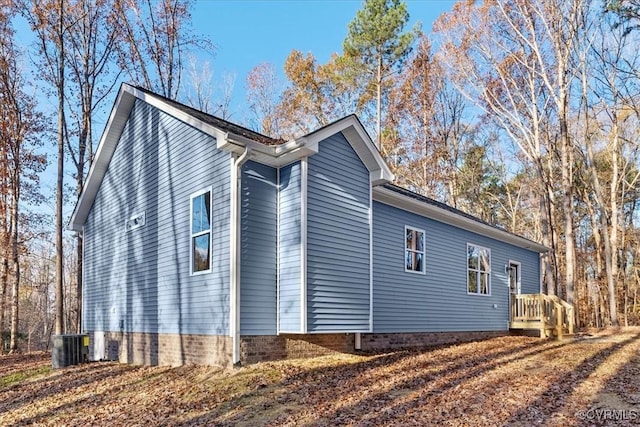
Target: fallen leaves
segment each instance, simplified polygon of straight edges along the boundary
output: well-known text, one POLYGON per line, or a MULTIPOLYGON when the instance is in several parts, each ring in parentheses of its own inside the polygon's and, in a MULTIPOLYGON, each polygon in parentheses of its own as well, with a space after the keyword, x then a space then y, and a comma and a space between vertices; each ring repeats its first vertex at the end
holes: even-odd
MULTIPOLYGON (((0 425, 204 425, 269 425, 310 426, 357 425, 361 426, 414 425, 605 425, 606 419, 589 419, 579 414, 601 414, 603 410, 640 411, 640 329, 631 329, 560 341, 551 341, 525 337, 507 337, 424 350, 407 350, 371 355, 336 355, 311 359, 262 363, 230 371, 209 367, 139 367, 110 363, 91 363, 53 371, 50 367, 50 354, 0 356, 0 425)), ((616 420, 617 425, 631 425, 639 419, 616 420)))

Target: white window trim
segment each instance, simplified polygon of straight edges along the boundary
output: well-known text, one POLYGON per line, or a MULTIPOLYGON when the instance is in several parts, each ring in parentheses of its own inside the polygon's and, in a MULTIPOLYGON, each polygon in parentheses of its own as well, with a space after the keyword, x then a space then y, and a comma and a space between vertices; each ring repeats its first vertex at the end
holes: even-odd
MULTIPOLYGON (((480 245, 472 243, 467 243, 466 249, 465 260, 466 290, 468 295, 478 296, 482 297, 486 297, 491 296, 492 292, 492 258, 491 249, 487 247, 480 245), (469 292, 469 264, 469 260, 468 255, 470 246, 475 248, 487 250, 489 255, 488 287, 488 293, 479 293, 480 286, 479 281, 477 285, 478 292, 469 292)), ((474 270, 479 272, 479 270, 474 270)))
POLYGON ((212 269, 213 247, 213 194, 212 187, 208 187, 191 194, 189 200, 189 268, 190 276, 194 276, 211 273, 212 269), (208 191, 210 194, 209 206, 210 218, 210 226, 208 231, 203 231, 194 234, 192 231, 193 223, 193 200, 197 197, 207 193, 208 191), (209 248, 210 252, 208 269, 199 271, 194 271, 193 258, 193 238, 208 233, 209 233, 209 248))
POLYGON ((403 253, 403 260, 405 272, 410 273, 417 274, 426 275, 426 234, 425 230, 420 228, 408 225, 404 226, 403 244, 404 248, 403 253), (406 238, 407 230, 411 230, 423 233, 424 239, 424 246, 422 251, 414 250, 407 248, 406 238), (407 265, 406 257, 407 251, 418 253, 422 253, 423 257, 422 270, 418 271, 407 269, 406 263, 407 265))

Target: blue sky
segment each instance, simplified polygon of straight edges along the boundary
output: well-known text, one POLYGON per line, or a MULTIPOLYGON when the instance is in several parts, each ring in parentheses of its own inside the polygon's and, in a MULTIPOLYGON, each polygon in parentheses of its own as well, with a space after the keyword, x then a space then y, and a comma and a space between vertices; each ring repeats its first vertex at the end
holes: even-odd
MULTIPOLYGON (((363 0, 195 0, 192 16, 194 33, 208 37, 217 47, 213 56, 204 52, 198 52, 199 61, 208 61, 214 77, 213 86, 217 84, 216 79, 226 73, 233 73, 236 77, 231 120, 246 121, 248 115, 244 86, 245 78, 252 68, 264 62, 271 63, 285 80, 282 72, 285 59, 293 49, 312 53, 320 63, 326 62, 334 52, 341 52, 342 44, 347 32, 348 24, 363 5, 363 0)), ((430 33, 433 21, 442 13, 451 9, 455 0, 406 0, 411 19, 409 29, 419 20, 425 33, 430 33)), ((54 195, 55 183, 55 146, 52 142, 43 149, 49 153, 50 163, 46 172, 41 175, 41 187, 45 195, 54 195)), ((95 122, 96 144, 99 139, 116 93, 104 103, 105 112, 97 115, 95 122)), ((35 40, 23 21, 19 19, 17 27, 18 43, 28 46, 35 40)), ((40 107, 44 110, 55 111, 56 105, 55 100, 42 95, 40 107)), ((65 182, 72 185, 71 173, 73 168, 67 163, 65 182)), ((41 207, 45 211, 53 210, 53 200, 41 207)), ((65 216, 69 216, 73 208, 73 202, 65 207, 65 216)))
MULTIPOLYGON (((209 61, 215 77, 225 73, 235 73, 236 79, 234 94, 236 117, 244 98, 244 81, 250 70, 258 64, 266 62, 271 63, 278 72, 282 72, 284 61, 293 49, 312 53, 320 63, 325 63, 333 52, 341 52, 342 44, 347 32, 348 24, 363 5, 362 0, 197 0, 192 17, 195 32, 209 37, 217 47, 215 56, 200 55, 209 61)), ((433 22, 440 14, 451 9, 455 1, 449 0, 406 0, 411 20, 409 28, 419 20, 425 32, 429 34, 433 22)))

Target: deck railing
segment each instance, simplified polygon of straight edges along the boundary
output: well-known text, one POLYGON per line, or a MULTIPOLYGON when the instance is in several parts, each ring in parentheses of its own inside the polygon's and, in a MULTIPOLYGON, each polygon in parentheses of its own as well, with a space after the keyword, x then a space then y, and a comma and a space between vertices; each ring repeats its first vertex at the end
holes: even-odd
POLYGON ((554 295, 536 294, 513 294, 511 300, 511 327, 517 329, 539 329, 541 334, 550 331, 554 332, 557 338, 561 338, 564 333, 573 334, 574 326, 574 306, 554 295))

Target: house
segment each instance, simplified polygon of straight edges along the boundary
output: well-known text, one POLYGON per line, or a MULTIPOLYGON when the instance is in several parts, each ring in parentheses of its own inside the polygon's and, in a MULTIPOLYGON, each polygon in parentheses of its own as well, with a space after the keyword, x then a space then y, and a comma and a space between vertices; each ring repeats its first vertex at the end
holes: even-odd
POLYGON ((514 327, 537 327, 554 322, 566 327, 567 312, 557 317, 544 307, 569 307, 541 294, 540 258, 548 248, 483 222, 450 207, 393 185, 393 176, 356 116, 348 116, 294 141, 277 141, 137 87, 123 84, 119 92, 69 226, 84 235, 83 331, 91 336, 90 357, 140 364, 232 364, 268 359, 311 355, 331 351, 350 351, 442 343, 506 334, 514 327))

